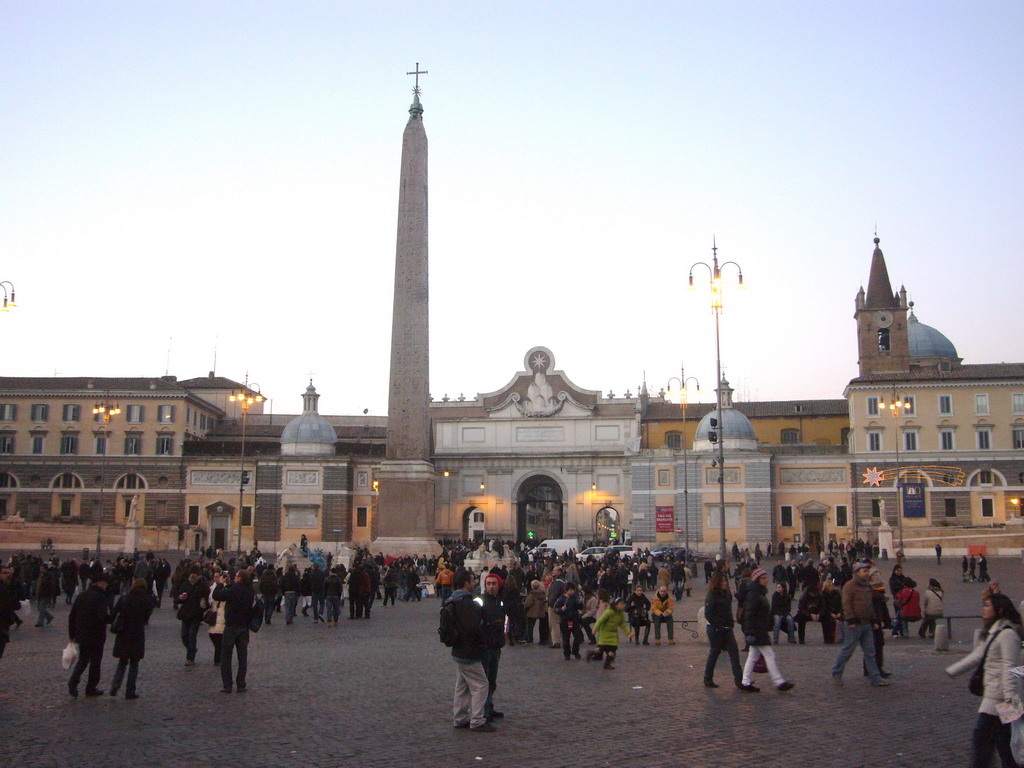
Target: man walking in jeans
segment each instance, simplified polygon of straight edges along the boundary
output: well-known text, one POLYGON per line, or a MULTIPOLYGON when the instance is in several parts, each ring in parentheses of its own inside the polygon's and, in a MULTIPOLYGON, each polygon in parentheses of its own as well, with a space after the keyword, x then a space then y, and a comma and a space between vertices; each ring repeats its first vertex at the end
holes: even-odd
POLYGON ((220 573, 215 576, 217 584, 212 596, 214 600, 225 604, 225 625, 221 645, 221 670, 223 687, 222 693, 232 693, 232 650, 237 648, 238 666, 236 684, 238 693, 246 691, 247 651, 249 640, 249 624, 254 608, 255 594, 250 584, 251 578, 248 570, 241 569, 235 574, 234 585, 228 586, 226 577, 220 573))
POLYGON ((474 596, 472 592, 476 578, 470 570, 459 569, 454 576, 455 591, 445 604, 451 606, 457 628, 457 638, 452 648, 452 656, 456 664, 456 682, 453 705, 453 724, 455 728, 465 728, 479 732, 490 732, 496 730, 487 720, 485 710, 489 687, 487 677, 481 660, 484 654, 484 640, 482 630, 482 599, 474 596))
POLYGON ((835 685, 839 686, 843 685, 842 675, 845 667, 856 647, 860 644, 872 686, 878 687, 889 686, 889 681, 883 678, 875 659, 875 650, 872 626, 875 617, 873 603, 873 591, 868 583, 870 564, 863 562, 859 562, 854 565, 854 578, 845 584, 842 591, 843 614, 848 625, 843 646, 832 669, 832 678, 835 685))

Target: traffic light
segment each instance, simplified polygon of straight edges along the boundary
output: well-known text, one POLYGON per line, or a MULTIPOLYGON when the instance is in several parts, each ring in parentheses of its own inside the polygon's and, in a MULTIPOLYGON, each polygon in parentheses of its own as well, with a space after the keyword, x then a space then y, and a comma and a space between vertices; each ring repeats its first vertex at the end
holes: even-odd
POLYGON ((710 443, 715 444, 717 443, 719 437, 716 430, 719 424, 718 419, 712 417, 710 420, 710 424, 711 428, 708 433, 708 439, 710 443))
POLYGON ((242 485, 246 485, 250 484, 251 478, 251 471, 247 470, 243 470, 242 475, 242 485))

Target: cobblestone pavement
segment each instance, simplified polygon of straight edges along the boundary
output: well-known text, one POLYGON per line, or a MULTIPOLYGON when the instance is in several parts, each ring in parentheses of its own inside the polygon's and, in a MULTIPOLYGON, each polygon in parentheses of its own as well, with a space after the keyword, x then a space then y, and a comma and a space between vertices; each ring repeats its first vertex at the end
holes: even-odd
MULTIPOLYGON (((893 766, 962 766, 968 763, 970 734, 978 701, 967 692, 965 676, 951 681, 941 671, 968 644, 977 619, 954 622, 955 651, 939 655, 918 638, 886 642, 887 667, 895 673, 891 689, 873 689, 858 673, 858 655, 847 669, 845 688, 833 689, 828 672, 838 647, 821 645, 819 627, 808 627, 808 646, 782 645, 777 649, 781 669, 797 688, 780 695, 762 674, 762 694, 743 694, 732 687, 725 658, 718 667, 719 690, 701 686, 706 647, 677 630, 677 646, 624 647, 613 672, 581 661, 563 661, 560 651, 522 645, 503 651, 496 702, 507 714, 495 733, 479 734, 451 728, 452 660, 436 636, 438 602, 426 601, 383 608, 376 604, 372 621, 343 621, 336 630, 303 618, 286 628, 279 615, 255 637, 250 647, 249 692, 223 695, 209 642, 202 636, 197 666, 187 669, 169 601, 153 617, 139 683, 140 700, 69 698, 58 656, 66 641, 67 606, 60 604, 52 627, 37 630, 29 623, 14 632, 0 667, 0 764, 15 766, 119 766, 143 763, 173 766, 241 763, 265 766, 545 766, 790 766, 794 765, 893 766)), ((910 561, 906 570, 922 584, 937 576, 947 589, 947 613, 979 615, 981 584, 960 584, 958 563, 949 558, 941 567, 924 560, 910 561)), ((1013 599, 1024 597, 1024 566, 1017 559, 992 559, 992 572, 1013 599)), ((696 592, 677 612, 680 619, 693 616, 701 602, 696 592)), ((107 688, 114 668, 110 640, 101 685, 107 688)))

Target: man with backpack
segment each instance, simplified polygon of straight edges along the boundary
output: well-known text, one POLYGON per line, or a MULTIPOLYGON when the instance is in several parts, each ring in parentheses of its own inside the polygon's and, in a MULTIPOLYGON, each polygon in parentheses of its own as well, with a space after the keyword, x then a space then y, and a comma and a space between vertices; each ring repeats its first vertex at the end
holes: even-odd
POLYGON ((489 687, 482 660, 485 648, 482 627, 482 599, 473 595, 472 591, 476 581, 475 575, 469 570, 459 569, 454 576, 455 591, 442 605, 439 632, 441 641, 452 649, 451 654, 456 664, 456 681, 453 705, 453 724, 455 728, 467 728, 473 731, 490 732, 496 730, 487 720, 485 708, 489 687))

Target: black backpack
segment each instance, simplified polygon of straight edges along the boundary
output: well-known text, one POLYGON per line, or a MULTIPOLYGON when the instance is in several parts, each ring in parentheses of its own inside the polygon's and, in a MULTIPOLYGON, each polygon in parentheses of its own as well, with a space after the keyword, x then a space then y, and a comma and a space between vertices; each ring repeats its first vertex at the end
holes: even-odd
POLYGON ((459 636, 459 622, 455 606, 456 601, 448 600, 442 606, 440 610, 440 617, 438 631, 440 642, 447 647, 452 647, 457 644, 459 636))

